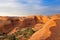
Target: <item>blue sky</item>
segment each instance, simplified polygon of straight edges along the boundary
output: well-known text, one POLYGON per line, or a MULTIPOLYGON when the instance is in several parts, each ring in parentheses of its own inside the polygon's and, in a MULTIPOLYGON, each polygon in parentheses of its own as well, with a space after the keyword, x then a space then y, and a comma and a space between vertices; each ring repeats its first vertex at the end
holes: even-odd
POLYGON ((42 5, 49 6, 59 6, 60 4, 60 0, 43 0, 42 5))
POLYGON ((19 16, 32 15, 49 15, 56 14, 60 14, 60 0, 0 0, 0 15, 2 16, 6 16, 4 15, 9 16, 19 16))

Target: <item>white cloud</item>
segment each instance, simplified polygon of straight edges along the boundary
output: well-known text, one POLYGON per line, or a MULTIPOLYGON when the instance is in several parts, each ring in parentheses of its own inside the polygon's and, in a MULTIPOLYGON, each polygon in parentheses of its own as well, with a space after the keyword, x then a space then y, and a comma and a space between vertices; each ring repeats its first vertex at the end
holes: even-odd
POLYGON ((18 0, 0 0, 0 16, 4 15, 3 16, 5 15, 6 16, 12 15, 10 16, 15 15, 21 15, 19 16, 23 15, 21 16, 26 15, 33 15, 38 13, 39 14, 44 14, 44 13, 48 14, 48 13, 53 11, 55 9, 55 10, 59 10, 60 10, 60 9, 59 9, 60 7, 57 9, 57 8, 58 7, 54 8, 47 6, 42 6, 40 5, 41 1, 42 0, 32 0, 34 1, 30 0, 24 0, 29 4, 24 4, 20 3, 22 2, 18 3, 18 0))
MULTIPOLYGON (((33 13, 34 10, 38 10, 38 8, 39 6, 34 7, 36 2, 37 4, 38 2, 38 0, 33 1, 31 0, 28 1, 28 0, 26 1, 29 3, 25 5, 17 2, 17 0, 1 0, 3 1, 0 0, 0 15, 28 15, 29 13, 33 13)), ((35 13, 35 12, 34 11, 34 13, 35 13)))
MULTIPOLYGON (((17 13, 18 12, 19 4, 15 1, 17 0, 1 0, 3 1, 0 0, 0 15, 10 15, 8 14, 13 15, 14 15, 15 11, 17 13)), ((20 6, 20 8, 21 8, 21 7, 20 6)))

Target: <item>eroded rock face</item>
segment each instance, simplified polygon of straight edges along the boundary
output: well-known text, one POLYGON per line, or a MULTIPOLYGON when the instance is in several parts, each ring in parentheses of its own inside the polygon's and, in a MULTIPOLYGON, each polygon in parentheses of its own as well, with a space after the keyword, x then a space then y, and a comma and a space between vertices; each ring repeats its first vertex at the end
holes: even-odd
POLYGON ((28 16, 25 20, 24 18, 23 25, 25 27, 34 27, 34 25, 38 24, 36 23, 43 24, 42 19, 42 17, 40 16, 28 16))
POLYGON ((51 28, 50 31, 51 29, 51 33, 50 37, 49 37, 45 40, 60 40, 60 30, 59 32, 60 28, 60 19, 55 20, 56 22, 56 26, 51 28))
POLYGON ((32 27, 36 24, 34 19, 30 18, 28 18, 23 21, 23 26, 26 27, 32 27))
MULTIPOLYGON (((50 28, 54 26, 56 26, 56 22, 54 20, 56 19, 50 19, 50 20, 46 22, 48 23, 43 24, 42 28, 40 29, 31 36, 29 40, 44 40, 49 37, 50 37, 51 33, 50 28)), ((41 27, 37 25, 39 29, 41 27)))
POLYGON ((42 18, 42 22, 45 23, 51 19, 47 16, 43 16, 42 18))
POLYGON ((36 23, 40 23, 43 24, 42 20, 42 16, 34 16, 34 21, 35 19, 36 23))
POLYGON ((31 28, 35 31, 39 30, 40 29, 41 29, 43 24, 39 24, 39 23, 33 26, 35 27, 31 28))
MULTIPOLYGON (((53 15, 55 16, 51 16, 50 18, 47 16, 33 16, 21 17, 8 17, 2 16, 4 17, 0 16, 0 31, 5 32, 3 33, 8 33, 14 29, 15 27, 19 27, 21 30, 21 28, 30 27, 37 27, 34 25, 39 24, 43 24, 42 25, 46 23, 46 22, 50 20, 51 17, 51 19, 54 18, 58 18, 59 17, 60 19, 60 15, 53 15)), ((50 24, 53 25, 55 23, 50 24)), ((37 26, 38 26, 39 25, 37 25, 37 26)))
POLYGON ((9 29, 9 32, 11 31, 10 27, 12 27, 12 23, 9 19, 9 17, 1 17, 0 20, 0 31, 5 32, 3 33, 7 33, 9 29))
POLYGON ((60 18, 60 15, 58 14, 54 14, 56 15, 51 16, 51 18, 60 18))

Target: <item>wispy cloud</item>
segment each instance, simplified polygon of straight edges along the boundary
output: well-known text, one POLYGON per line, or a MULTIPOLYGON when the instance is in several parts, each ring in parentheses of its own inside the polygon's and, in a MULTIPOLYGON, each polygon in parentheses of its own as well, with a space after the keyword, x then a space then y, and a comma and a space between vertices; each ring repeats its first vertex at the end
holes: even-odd
MULTIPOLYGON (((42 1, 43 0, 0 0, 0 13, 1 17, 3 15, 8 15, 6 16, 11 15, 11 16, 14 15, 21 15, 19 16, 24 15, 31 15, 40 14, 44 14, 48 15, 49 12, 51 14, 56 12, 57 14, 59 10, 60 11, 60 7, 57 6, 57 7, 44 6, 41 5, 42 1)), ((59 12, 59 13, 60 13, 60 12, 59 12)))

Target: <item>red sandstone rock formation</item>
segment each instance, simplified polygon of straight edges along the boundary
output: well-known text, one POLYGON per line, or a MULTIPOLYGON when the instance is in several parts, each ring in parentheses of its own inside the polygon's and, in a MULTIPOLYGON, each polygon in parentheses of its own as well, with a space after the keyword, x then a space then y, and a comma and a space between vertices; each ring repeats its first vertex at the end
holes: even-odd
POLYGON ((43 16, 42 18, 42 22, 45 23, 51 19, 47 16, 43 16))
MULTIPOLYGON (((19 29, 24 28, 24 27, 35 27, 36 29, 40 29, 41 25, 43 25, 48 22, 50 19, 54 19, 54 18, 60 18, 60 15, 53 15, 53 16, 49 17, 48 16, 27 16, 27 17, 2 17, 0 16, 0 31, 4 32, 4 33, 10 33, 11 32, 12 33, 12 29, 14 31, 13 34, 17 30, 14 28, 19 27, 19 29), (36 25, 39 24, 39 25, 36 25), (40 25, 40 24, 42 24, 40 25), (37 26, 39 26, 37 27, 37 26)), ((56 34, 58 34, 60 32, 58 31, 60 26, 59 25, 60 24, 60 20, 59 21, 54 21, 50 24, 50 27, 51 25, 55 25, 55 22, 57 22, 57 24, 55 28, 53 28, 53 32, 51 28, 52 33, 53 33, 53 36, 51 35, 51 37, 47 38, 47 40, 50 40, 50 39, 52 40, 51 37, 53 38, 54 35, 56 35, 53 33, 54 32, 54 30, 58 32, 56 34), (58 30, 57 30, 58 29, 58 30)), ((54 38, 56 38, 55 36, 54 38)), ((57 36, 58 37, 58 36, 57 36)), ((60 38, 60 37, 59 38, 60 38)), ((58 38, 57 38, 58 39, 58 38)), ((54 39, 55 40, 55 39, 54 39)))
POLYGON ((56 24, 56 26, 51 28, 50 27, 51 33, 50 37, 49 37, 45 40, 60 40, 60 30, 59 32, 60 28, 60 17, 56 15, 52 18, 56 17, 54 18, 59 18, 55 20, 56 24))

